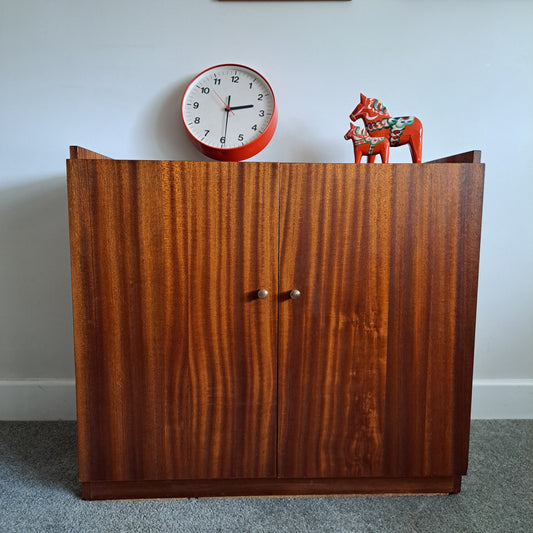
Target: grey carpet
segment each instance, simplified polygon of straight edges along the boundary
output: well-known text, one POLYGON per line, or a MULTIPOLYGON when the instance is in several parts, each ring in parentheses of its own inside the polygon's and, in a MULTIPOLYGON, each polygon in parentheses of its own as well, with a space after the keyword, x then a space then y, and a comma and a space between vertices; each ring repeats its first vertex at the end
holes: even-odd
POLYGON ((77 474, 76 429, 73 422, 0 422, 0 533, 61 532, 101 532, 274 533, 326 532, 330 533, 445 532, 516 533, 533 532, 533 421, 500 420, 496 421, 472 421, 469 473, 464 479, 462 493, 451 496, 286 498, 254 498, 97 502, 81 501, 77 474))

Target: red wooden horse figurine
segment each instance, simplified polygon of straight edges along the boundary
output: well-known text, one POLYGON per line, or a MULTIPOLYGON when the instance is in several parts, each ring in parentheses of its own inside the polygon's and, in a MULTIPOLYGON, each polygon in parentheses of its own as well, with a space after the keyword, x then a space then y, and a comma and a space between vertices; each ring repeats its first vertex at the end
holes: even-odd
POLYGON ((350 119, 354 121, 360 118, 363 120, 368 135, 372 137, 387 136, 391 146, 395 147, 400 145, 409 144, 413 163, 421 163, 422 157, 422 141, 423 131, 422 124, 418 118, 412 116, 408 117, 397 117, 391 118, 385 106, 379 101, 375 99, 368 98, 361 93, 360 95, 361 101, 350 115, 350 119))
POLYGON ((389 157, 389 152, 390 142, 384 137, 375 137, 368 136, 364 128, 360 128, 352 123, 350 123, 351 127, 344 137, 347 140, 351 139, 353 143, 355 159, 355 163, 360 163, 363 155, 367 155, 367 159, 368 163, 375 163, 376 155, 380 154, 382 163, 388 163, 389 157))

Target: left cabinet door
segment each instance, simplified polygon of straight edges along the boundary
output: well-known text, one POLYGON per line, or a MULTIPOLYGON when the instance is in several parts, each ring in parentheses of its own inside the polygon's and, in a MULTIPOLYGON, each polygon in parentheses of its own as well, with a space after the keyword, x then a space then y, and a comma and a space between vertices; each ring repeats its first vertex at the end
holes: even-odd
POLYGON ((276 473, 276 374, 278 179, 278 164, 145 161, 73 160, 68 161, 68 186, 78 417, 80 481, 106 481, 275 477, 276 473), (257 298, 258 289, 268 290, 266 299, 257 298))

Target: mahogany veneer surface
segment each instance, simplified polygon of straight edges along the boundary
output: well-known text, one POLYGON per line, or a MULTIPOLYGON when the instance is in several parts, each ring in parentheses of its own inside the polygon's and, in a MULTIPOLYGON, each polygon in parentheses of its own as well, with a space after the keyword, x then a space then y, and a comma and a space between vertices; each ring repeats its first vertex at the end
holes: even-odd
POLYGON ((259 287, 277 287, 277 164, 247 165, 80 160, 69 162, 69 192, 80 457, 81 480, 124 480, 274 476, 276 471, 276 338, 277 306, 275 296, 262 301, 254 297, 259 287))
POLYGON ((152 161, 116 161, 75 146, 67 163, 75 341, 80 475, 86 498, 278 494, 457 492, 467 468, 474 337, 484 165, 479 164, 479 152, 460 154, 433 164, 303 164, 152 161), (288 297, 293 288, 302 292, 297 301, 288 297), (269 291, 266 299, 257 298, 259 288, 269 291))
POLYGON ((483 174, 483 165, 294 165, 281 165, 279 364, 279 475, 283 477, 438 476, 466 473, 467 462, 474 335, 483 174), (294 303, 284 295, 294 286, 300 289, 303 296, 294 303))

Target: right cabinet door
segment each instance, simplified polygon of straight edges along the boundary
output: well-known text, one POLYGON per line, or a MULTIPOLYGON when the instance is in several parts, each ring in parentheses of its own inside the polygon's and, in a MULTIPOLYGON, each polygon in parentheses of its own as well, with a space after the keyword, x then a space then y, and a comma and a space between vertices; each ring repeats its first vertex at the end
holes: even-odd
POLYGON ((280 166, 280 305, 279 309, 278 476, 294 478, 363 477, 414 477, 459 475, 466 474, 483 177, 483 164, 383 165, 290 164, 280 166), (301 292, 298 300, 289 297, 293 288, 301 292))

